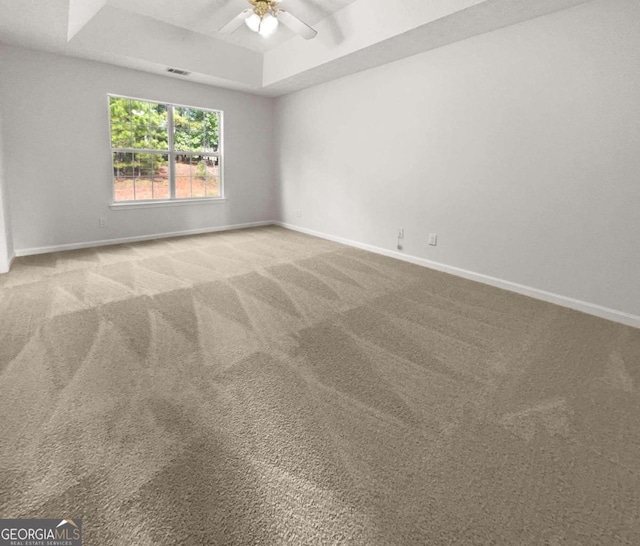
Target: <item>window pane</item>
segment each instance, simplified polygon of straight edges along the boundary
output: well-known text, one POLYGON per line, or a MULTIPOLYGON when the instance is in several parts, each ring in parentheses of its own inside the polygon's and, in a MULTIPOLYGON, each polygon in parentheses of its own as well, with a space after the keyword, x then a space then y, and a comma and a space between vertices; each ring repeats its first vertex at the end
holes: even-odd
POLYGON ((205 197, 206 193, 205 188, 207 172, 207 160, 203 157, 192 157, 192 197, 205 197))
POLYGON ((187 155, 177 155, 175 165, 176 187, 176 198, 191 198, 191 157, 187 155))
POLYGON ((169 180, 168 176, 163 177, 153 177, 153 199, 170 199, 170 195, 169 180))
POLYGON ((219 148, 219 117, 217 112, 204 112, 204 132, 203 136, 204 140, 204 150, 210 152, 217 152, 219 148))
POLYGON ((203 117, 203 111, 191 110, 192 114, 189 127, 190 127, 190 135, 192 150, 195 151, 203 151, 204 141, 204 124, 202 119, 198 119, 203 117))
POLYGON ((195 179, 195 177, 192 181, 192 198, 202 198, 206 196, 205 183, 205 178, 199 179, 195 179))
POLYGON ((131 120, 130 115, 131 109, 130 100, 116 97, 110 97, 110 118, 112 124, 121 125, 130 125, 131 120))
POLYGON ((169 176, 168 155, 153 155, 153 166, 152 179, 153 183, 152 190, 152 199, 170 199, 169 180, 169 176))
POLYGON ((134 186, 134 174, 135 170, 134 159, 134 154, 130 153, 114 152, 113 157, 114 185, 115 189, 114 193, 115 197, 115 201, 129 201, 135 199, 134 186))
POLYGON ((133 125, 133 148, 142 149, 152 149, 151 143, 151 139, 149 133, 149 128, 145 126, 133 125))
POLYGON ((151 177, 153 172, 153 162, 154 154, 134 154, 134 174, 139 178, 144 178, 151 177))
POLYGON ((168 150, 168 133, 166 125, 163 127, 152 126, 149 131, 150 145, 150 149, 164 150, 168 150))
POLYGON ((175 169, 175 173, 176 177, 191 177, 191 157, 188 155, 176 155, 175 169))
POLYGON ((187 177, 176 177, 176 198, 180 199, 187 198, 191 198, 191 178, 187 177))
POLYGON ((130 125, 111 125, 111 144, 112 148, 132 148, 132 134, 130 125))
POLYGON ((133 124, 140 125, 144 125, 148 127, 150 124, 150 112, 152 104, 147 102, 142 101, 132 100, 131 103, 131 119, 133 124))
POLYGON ((198 169, 197 172, 199 176, 208 177, 218 176, 219 172, 219 158, 216 156, 208 156, 197 156, 198 169))
POLYGON ((167 106, 163 104, 152 103, 152 111, 150 117, 150 126, 162 127, 166 129, 168 126, 168 111, 167 106))
POLYGON ((211 177, 206 179, 206 197, 220 197, 221 193, 220 190, 219 177, 211 177))
POLYGON ((152 193, 152 177, 143 177, 141 178, 135 178, 135 200, 150 200, 153 198, 152 193))
POLYGON ((115 188, 114 197, 115 201, 130 201, 134 200, 134 179, 129 177, 123 177, 115 179, 115 188))
POLYGON ((157 154, 153 154, 152 158, 153 160, 153 177, 168 177, 169 171, 169 162, 168 155, 157 154))
POLYGON ((113 163, 114 177, 122 177, 133 176, 133 167, 132 169, 133 154, 129 153, 121 152, 113 152, 113 163))
POLYGON ((113 153, 113 171, 116 201, 127 201, 153 199, 165 199, 169 197, 168 155, 147 153, 147 154, 117 152, 113 153), (156 187, 159 192, 156 196, 156 187))
POLYGON ((184 108, 178 107, 174 109, 174 122, 175 126, 174 139, 176 151, 207 152, 217 151, 219 146, 219 117, 217 112, 212 112, 191 108, 184 108))
POLYGON ((198 174, 200 174, 204 183, 204 195, 200 195, 203 197, 220 197, 219 178, 219 158, 215 156, 202 156, 198 165, 198 174))
POLYGON ((197 146, 194 150, 190 128, 191 115, 192 110, 187 108, 179 108, 177 106, 174 110, 174 125, 175 129, 174 134, 174 146, 176 151, 198 151, 197 146))

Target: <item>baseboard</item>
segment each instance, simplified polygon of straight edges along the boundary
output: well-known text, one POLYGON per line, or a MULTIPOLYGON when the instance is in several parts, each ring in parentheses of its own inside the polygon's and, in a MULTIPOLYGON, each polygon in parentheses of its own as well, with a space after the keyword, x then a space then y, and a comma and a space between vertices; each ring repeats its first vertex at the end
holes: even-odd
POLYGON ((464 278, 565 307, 595 316, 637 328, 640 328, 640 316, 613 309, 512 282, 448 265, 363 243, 281 222, 273 223, 284 228, 365 250, 464 278))
POLYGON ((251 228, 269 225, 273 225, 274 221, 263 221, 257 222, 188 230, 122 238, 83 242, 22 249, 15 249, 15 256, 25 256, 72 250, 82 249, 120 244, 184 236, 251 228))

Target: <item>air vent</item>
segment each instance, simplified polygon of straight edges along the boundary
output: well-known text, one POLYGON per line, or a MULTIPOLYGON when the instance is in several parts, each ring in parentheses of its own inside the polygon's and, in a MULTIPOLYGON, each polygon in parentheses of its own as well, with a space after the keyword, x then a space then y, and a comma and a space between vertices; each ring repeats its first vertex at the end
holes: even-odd
POLYGON ((175 68, 169 68, 168 67, 167 72, 182 76, 187 76, 191 73, 190 72, 183 70, 175 68))

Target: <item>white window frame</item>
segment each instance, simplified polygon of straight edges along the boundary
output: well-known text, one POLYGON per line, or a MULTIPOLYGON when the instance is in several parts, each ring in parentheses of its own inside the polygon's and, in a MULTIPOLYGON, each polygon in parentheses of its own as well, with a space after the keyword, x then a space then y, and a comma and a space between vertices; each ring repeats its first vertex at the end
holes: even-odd
POLYGON ((108 129, 111 154, 112 171, 111 178, 112 194, 110 208, 138 208, 173 205, 181 205, 225 202, 224 165, 223 156, 224 136, 224 115, 222 110, 187 105, 145 98, 140 98, 109 93, 107 97, 108 129), (132 148, 114 148, 111 132, 111 117, 110 102, 111 98, 127 99, 163 105, 167 107, 168 127, 168 150, 163 150, 132 148), (169 199, 156 199, 121 201, 115 201, 115 183, 113 175, 113 160, 114 154, 119 152, 125 153, 152 154, 160 154, 169 156, 169 189, 170 195, 169 199), (174 146, 174 108, 188 108, 208 112, 212 112, 218 114, 218 150, 214 152, 201 151, 195 152, 175 151, 174 146), (220 195, 216 197, 202 197, 176 198, 175 161, 177 155, 186 156, 200 156, 217 157, 219 169, 219 181, 220 195))

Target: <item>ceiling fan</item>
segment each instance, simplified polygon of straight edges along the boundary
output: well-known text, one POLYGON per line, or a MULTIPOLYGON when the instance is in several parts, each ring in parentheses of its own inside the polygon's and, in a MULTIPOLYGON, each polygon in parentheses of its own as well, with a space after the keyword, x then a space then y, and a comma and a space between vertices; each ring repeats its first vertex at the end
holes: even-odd
POLYGON ((243 21, 253 31, 265 37, 274 33, 277 29, 280 22, 296 33, 308 40, 312 39, 317 35, 317 31, 287 11, 279 8, 280 0, 247 0, 253 7, 243 11, 222 28, 219 32, 223 34, 228 34, 232 33, 242 26, 243 21))

